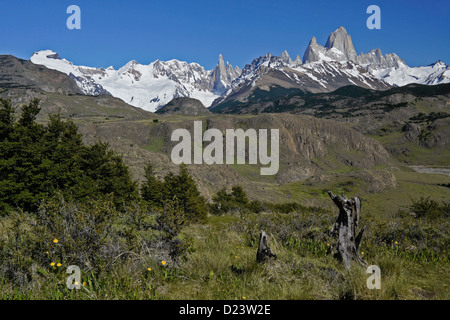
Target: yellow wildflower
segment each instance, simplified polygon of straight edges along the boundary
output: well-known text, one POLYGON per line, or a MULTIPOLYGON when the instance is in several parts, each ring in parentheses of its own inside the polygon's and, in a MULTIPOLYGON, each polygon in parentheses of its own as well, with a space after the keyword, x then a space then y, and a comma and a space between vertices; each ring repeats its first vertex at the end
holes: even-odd
POLYGON ((55 262, 51 262, 52 263, 50 264, 53 268, 55 266, 55 262))
POLYGON ((55 238, 53 241, 54 244, 55 242, 55 244, 59 242, 59 240, 55 238))
POLYGON ((61 267, 62 265, 63 264, 59 263, 58 262, 57 267, 61 267))
POLYGON ((164 267, 166 265, 166 261, 163 261, 161 262, 164 267))

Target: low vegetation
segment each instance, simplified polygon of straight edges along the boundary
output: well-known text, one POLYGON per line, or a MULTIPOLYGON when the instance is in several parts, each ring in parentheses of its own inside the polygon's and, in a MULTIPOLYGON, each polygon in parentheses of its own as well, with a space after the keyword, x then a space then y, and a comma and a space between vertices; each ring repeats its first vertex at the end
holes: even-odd
MULTIPOLYGON (((430 197, 410 198, 407 205, 393 211, 380 210, 392 204, 380 201, 385 195, 373 194, 363 199, 361 223, 366 229, 360 250, 361 255, 368 265, 378 265, 381 270, 381 290, 369 290, 366 285, 368 275, 365 269, 356 265, 349 271, 336 259, 327 253, 336 240, 328 233, 338 215, 330 200, 323 196, 321 206, 308 206, 294 201, 276 203, 251 199, 242 186, 219 190, 209 203, 199 192, 196 182, 185 166, 181 166, 178 175, 170 172, 161 179, 155 176, 151 165, 146 165, 144 182, 139 184, 129 177, 129 169, 120 156, 101 142, 88 146, 84 145, 74 123, 51 115, 47 125, 36 124, 35 118, 39 110, 37 100, 23 107, 20 117, 16 120, 10 101, 0 100, 0 172, 1 176, 0 193, 0 299, 310 299, 449 299, 450 201, 430 197), (260 264, 255 261, 260 229, 267 232, 271 248, 277 255, 277 259, 260 264), (67 286, 67 268, 73 264, 81 268, 80 290, 70 290, 67 286)), ((404 193, 411 191, 402 185, 406 178, 401 180, 396 197, 403 201, 404 193)), ((427 188, 447 188, 425 183, 427 188)))

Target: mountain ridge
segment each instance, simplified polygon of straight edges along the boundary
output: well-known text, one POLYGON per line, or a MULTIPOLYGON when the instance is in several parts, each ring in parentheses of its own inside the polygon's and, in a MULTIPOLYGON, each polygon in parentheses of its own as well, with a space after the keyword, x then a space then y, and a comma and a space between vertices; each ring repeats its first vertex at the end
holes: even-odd
POLYGON ((82 92, 87 95, 110 94, 133 106, 154 112, 168 103, 174 98, 183 97, 198 99, 207 107, 216 106, 233 98, 240 102, 247 99, 252 87, 259 86, 266 89, 273 85, 281 85, 287 88, 297 88, 312 92, 329 92, 343 86, 354 85, 377 90, 383 90, 393 87, 416 83, 431 85, 450 82, 450 67, 444 63, 437 62, 427 66, 409 67, 404 60, 394 53, 383 54, 379 48, 357 55, 351 37, 345 28, 341 26, 330 34, 324 46, 318 44, 316 38, 312 38, 303 56, 303 61, 298 54, 294 61, 286 50, 278 56, 269 53, 253 60, 242 69, 233 66, 224 60, 223 56, 219 54, 219 60, 214 70, 207 70, 197 63, 181 61, 174 59, 167 61, 156 60, 148 65, 144 65, 132 60, 117 70, 111 67, 105 69, 80 66, 61 58, 58 53, 48 50, 35 52, 29 61, 65 73, 75 80, 82 92))

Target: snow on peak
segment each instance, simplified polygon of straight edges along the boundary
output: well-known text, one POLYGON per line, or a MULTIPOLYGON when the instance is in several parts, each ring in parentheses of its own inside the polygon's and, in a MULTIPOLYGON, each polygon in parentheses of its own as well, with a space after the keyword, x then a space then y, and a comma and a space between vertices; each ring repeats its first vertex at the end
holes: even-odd
POLYGON ((324 88, 332 87, 326 82, 332 79, 373 88, 386 85, 401 86, 411 83, 429 84, 450 83, 450 67, 440 60, 428 66, 410 67, 396 53, 382 54, 380 49, 375 49, 366 54, 356 55, 351 38, 344 27, 340 27, 329 35, 325 46, 319 45, 313 36, 301 60, 300 55, 293 61, 287 51, 282 52, 279 57, 268 53, 254 60, 242 69, 234 67, 224 60, 223 54, 219 55, 218 63, 213 70, 206 70, 199 64, 194 62, 190 63, 174 59, 167 61, 157 60, 147 65, 140 64, 135 60, 130 61, 116 71, 112 66, 105 69, 74 65, 51 50, 43 50, 34 53, 29 61, 64 73, 74 79, 85 94, 94 95, 109 93, 134 106, 150 111, 155 111, 177 97, 190 97, 200 100, 207 108, 220 96, 223 100, 228 95, 246 85, 254 85, 257 81, 271 70, 279 70, 298 85, 303 81, 296 72, 302 74, 324 88))
MULTIPOLYGON (((116 71, 112 66, 105 69, 82 66, 77 66, 65 59, 61 59, 57 53, 50 50, 45 50, 34 53, 30 60, 33 64, 43 65, 50 69, 57 70, 66 74, 76 81, 83 93, 90 95, 95 95, 107 93, 119 98, 131 105, 150 111, 155 111, 177 97, 191 97, 199 100, 207 107, 211 105, 214 100, 220 96, 214 89, 213 71, 207 71, 197 63, 189 63, 175 59, 167 61, 156 60, 148 65, 139 64, 136 60, 131 60, 116 71)), ((240 75, 240 68, 234 68, 228 64, 224 68, 222 77, 225 81, 223 90, 227 90, 232 81, 240 75)))

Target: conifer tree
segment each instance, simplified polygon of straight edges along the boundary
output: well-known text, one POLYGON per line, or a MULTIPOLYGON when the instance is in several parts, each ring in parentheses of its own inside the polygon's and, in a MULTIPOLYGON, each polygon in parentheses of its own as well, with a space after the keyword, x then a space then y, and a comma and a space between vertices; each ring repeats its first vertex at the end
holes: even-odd
POLYGON ((141 197, 148 203, 149 207, 155 207, 160 208, 164 207, 163 183, 163 182, 158 180, 154 175, 153 168, 151 164, 147 164, 144 170, 145 170, 144 176, 146 180, 141 187, 141 197))

